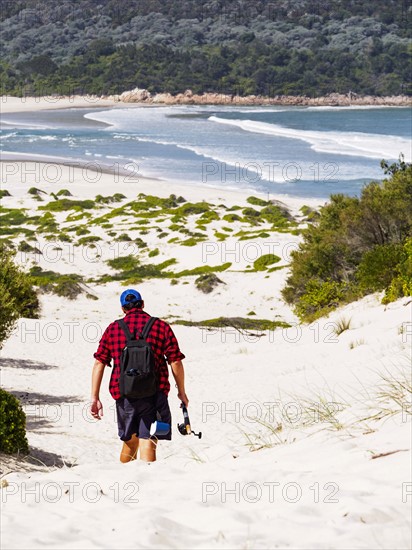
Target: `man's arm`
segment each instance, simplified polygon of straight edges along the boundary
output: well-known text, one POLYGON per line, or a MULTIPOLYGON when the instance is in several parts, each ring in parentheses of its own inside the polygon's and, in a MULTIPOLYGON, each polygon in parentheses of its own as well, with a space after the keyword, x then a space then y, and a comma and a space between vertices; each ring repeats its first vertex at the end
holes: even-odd
POLYGON ((100 401, 99 396, 100 388, 103 376, 105 365, 96 359, 92 371, 92 380, 91 401, 91 405, 90 409, 91 413, 94 418, 99 419, 103 416, 103 407, 100 401))
POLYGON ((185 391, 184 376, 184 369, 181 359, 170 363, 172 371, 178 390, 178 397, 187 407, 189 402, 189 401, 185 391))

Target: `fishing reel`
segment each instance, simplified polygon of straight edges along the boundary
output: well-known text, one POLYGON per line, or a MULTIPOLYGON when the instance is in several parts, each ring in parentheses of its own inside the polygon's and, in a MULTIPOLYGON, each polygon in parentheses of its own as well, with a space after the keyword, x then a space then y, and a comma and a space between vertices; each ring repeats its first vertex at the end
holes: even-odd
POLYGON ((184 435, 188 435, 192 434, 200 439, 202 438, 202 432, 197 433, 191 429, 190 421, 188 413, 186 406, 182 403, 181 402, 181 407, 182 409, 184 422, 182 424, 178 424, 177 427, 180 434, 184 435))

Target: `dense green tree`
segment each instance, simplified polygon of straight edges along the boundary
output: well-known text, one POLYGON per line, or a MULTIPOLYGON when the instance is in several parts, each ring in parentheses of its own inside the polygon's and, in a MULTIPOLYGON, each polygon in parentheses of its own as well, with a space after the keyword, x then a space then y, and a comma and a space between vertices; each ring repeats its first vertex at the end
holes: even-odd
POLYGON ((18 318, 23 317, 35 318, 38 316, 39 304, 37 296, 32 286, 30 278, 24 271, 15 264, 13 251, 0 244, 0 348, 13 329, 18 318))
POLYGON ((146 87, 153 91, 181 92, 188 88, 200 93, 205 90, 238 93, 282 94, 287 93, 318 95, 335 91, 377 95, 411 93, 410 80, 411 46, 407 42, 411 32, 408 23, 411 11, 406 2, 395 0, 377 0, 368 3, 343 0, 330 0, 326 2, 311 0, 269 2, 262 0, 209 0, 198 2, 191 0, 159 0, 119 2, 115 0, 62 0, 57 7, 54 0, 44 0, 40 11, 37 0, 27 0, 23 3, 6 2, 2 4, 0 31, 3 63, 0 69, 4 93, 61 93, 65 91, 92 93, 106 93, 120 91, 136 86, 146 87))
POLYGON ((370 292, 386 289, 386 300, 395 299, 412 291, 412 176, 412 165, 401 161, 390 166, 385 162, 381 163, 385 173, 390 176, 381 183, 372 182, 364 187, 359 198, 342 195, 332 195, 329 203, 320 210, 320 217, 304 231, 304 241, 293 255, 290 274, 283 292, 284 300, 295 306, 297 314, 304 320, 309 320, 327 312, 334 307, 370 292))

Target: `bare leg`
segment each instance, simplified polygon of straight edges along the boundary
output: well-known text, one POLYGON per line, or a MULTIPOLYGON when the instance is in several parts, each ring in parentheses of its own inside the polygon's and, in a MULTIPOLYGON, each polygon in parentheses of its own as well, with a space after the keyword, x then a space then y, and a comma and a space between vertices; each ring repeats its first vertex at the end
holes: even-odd
POLYGON ((146 462, 152 462, 156 461, 156 451, 157 441, 149 439, 140 439, 140 459, 146 462))
POLYGON ((136 458, 139 446, 139 438, 137 438, 136 434, 133 434, 130 440, 123 442, 122 450, 120 456, 120 460, 122 463, 126 463, 132 460, 135 460, 136 458))

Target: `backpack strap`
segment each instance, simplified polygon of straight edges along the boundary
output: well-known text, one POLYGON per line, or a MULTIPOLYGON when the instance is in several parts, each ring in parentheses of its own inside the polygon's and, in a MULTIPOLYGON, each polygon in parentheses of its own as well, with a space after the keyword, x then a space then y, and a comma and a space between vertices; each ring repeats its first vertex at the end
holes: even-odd
POLYGON ((122 329, 126 336, 127 340, 134 340, 135 338, 135 337, 131 332, 128 326, 124 320, 125 319, 118 319, 117 322, 118 324, 122 329))
POLYGON ((149 333, 154 323, 158 318, 156 317, 150 317, 146 324, 145 325, 141 334, 141 338, 145 339, 146 340, 149 333))
MULTIPOLYGON (((127 340, 135 340, 136 338, 136 334, 133 335, 130 330, 129 327, 124 320, 125 319, 118 319, 117 322, 122 329, 126 336, 127 340)), ((150 317, 139 336, 141 338, 146 340, 147 337, 154 323, 158 318, 156 317, 150 317)))

